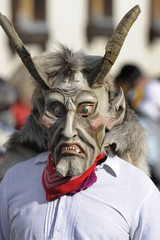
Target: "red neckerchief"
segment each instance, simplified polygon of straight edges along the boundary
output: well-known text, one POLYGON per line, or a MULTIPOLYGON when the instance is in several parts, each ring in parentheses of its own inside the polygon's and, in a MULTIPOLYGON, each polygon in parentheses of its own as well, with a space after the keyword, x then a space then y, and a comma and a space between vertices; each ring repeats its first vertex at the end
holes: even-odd
MULTIPOLYGON (((94 170, 97 164, 97 162, 105 157, 105 154, 100 154, 96 159, 92 166, 86 170, 83 174, 75 177, 61 177, 58 175, 54 166, 52 158, 51 153, 49 153, 48 159, 42 175, 42 183, 46 193, 46 200, 48 201, 57 197, 71 192, 75 192, 76 189, 83 184, 83 183, 91 174, 94 170)), ((90 187, 92 184, 89 184, 90 187)))

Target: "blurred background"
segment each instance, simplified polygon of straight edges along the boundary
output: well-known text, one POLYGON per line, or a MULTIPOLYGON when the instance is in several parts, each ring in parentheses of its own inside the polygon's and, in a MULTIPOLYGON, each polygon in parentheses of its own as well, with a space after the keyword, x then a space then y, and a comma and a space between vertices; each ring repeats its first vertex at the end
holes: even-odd
MULTIPOLYGON (((103 55, 105 46, 114 29, 126 12, 135 5, 139 4, 141 8, 141 13, 138 19, 132 27, 114 67, 112 69, 111 73, 115 75, 124 63, 131 61, 138 64, 146 73, 148 75, 153 77, 160 75, 159 61, 160 55, 160 0, 75 0, 9 0, 0 1, 0 9, 1 13, 6 15, 13 23, 19 35, 27 46, 33 56, 45 51, 51 51, 54 47, 56 41, 64 43, 76 50, 83 49, 90 54, 103 55)), ((21 63, 21 62, 11 47, 5 34, 0 27, 0 76, 8 80, 16 71, 21 63)))
MULTIPOLYGON (((0 9, 1 13, 7 16, 13 24, 18 34, 29 50, 32 56, 38 55, 43 52, 53 50, 56 42, 60 42, 75 50, 83 49, 87 53, 93 55, 104 55, 105 47, 108 40, 117 25, 124 15, 135 5, 139 4, 141 9, 141 13, 136 21, 133 25, 124 43, 119 56, 110 72, 113 77, 116 80, 117 88, 122 87, 125 93, 127 101, 136 112, 139 119, 148 132, 150 149, 149 157, 151 164, 152 177, 157 185, 160 186, 160 98, 160 13, 160 0, 26 0, 6 0, 0 2, 0 9)), ((11 45, 1 27, 0 30, 0 159, 3 155, 5 150, 3 144, 7 139, 10 133, 16 129, 20 129, 24 124, 27 116, 30 112, 30 101, 33 88, 32 82, 28 81, 27 72, 11 45)))

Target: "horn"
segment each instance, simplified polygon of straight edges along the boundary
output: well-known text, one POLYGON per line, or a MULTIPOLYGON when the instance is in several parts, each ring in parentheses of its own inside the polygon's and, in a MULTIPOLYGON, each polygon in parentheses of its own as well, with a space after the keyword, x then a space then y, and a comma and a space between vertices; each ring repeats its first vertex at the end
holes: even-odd
POLYGON ((0 12, 0 24, 3 29, 8 37, 11 43, 17 52, 21 59, 24 64, 32 76, 42 87, 42 88, 47 89, 49 88, 45 82, 44 80, 47 80, 47 74, 41 71, 39 66, 36 65, 33 61, 28 50, 26 48, 19 37, 18 36, 12 24, 4 14, 3 16, 0 12))
POLYGON ((92 80, 91 85, 94 89, 103 85, 105 76, 107 75, 112 66, 116 60, 118 56, 125 39, 133 23, 134 23, 141 11, 139 5, 137 5, 131 9, 122 19, 116 28, 112 36, 109 40, 106 46, 105 53, 105 54, 102 61, 96 69, 91 74, 90 82, 92 80))

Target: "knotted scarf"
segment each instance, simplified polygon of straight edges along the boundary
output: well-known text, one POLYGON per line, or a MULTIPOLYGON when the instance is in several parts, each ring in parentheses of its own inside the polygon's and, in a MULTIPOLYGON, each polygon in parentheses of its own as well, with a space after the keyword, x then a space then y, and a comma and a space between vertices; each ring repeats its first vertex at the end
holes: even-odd
POLYGON ((94 168, 96 167, 98 161, 99 161, 105 157, 105 154, 100 154, 93 163, 90 168, 89 168, 81 175, 73 177, 61 177, 57 174, 52 158, 51 153, 49 153, 48 159, 42 175, 42 183, 46 193, 46 200, 49 201, 59 196, 61 196, 68 193, 72 193, 73 194, 89 187, 95 183, 97 179, 94 168))

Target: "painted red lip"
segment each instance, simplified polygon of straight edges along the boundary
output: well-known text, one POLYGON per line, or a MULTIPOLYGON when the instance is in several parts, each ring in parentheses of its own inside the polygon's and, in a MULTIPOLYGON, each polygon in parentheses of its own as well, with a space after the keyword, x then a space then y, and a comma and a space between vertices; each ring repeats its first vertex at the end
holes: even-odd
POLYGON ((85 157, 85 152, 79 143, 75 143, 76 142, 72 143, 64 143, 60 144, 59 148, 59 152, 60 156, 61 154, 74 155, 78 155, 84 157, 85 157))

